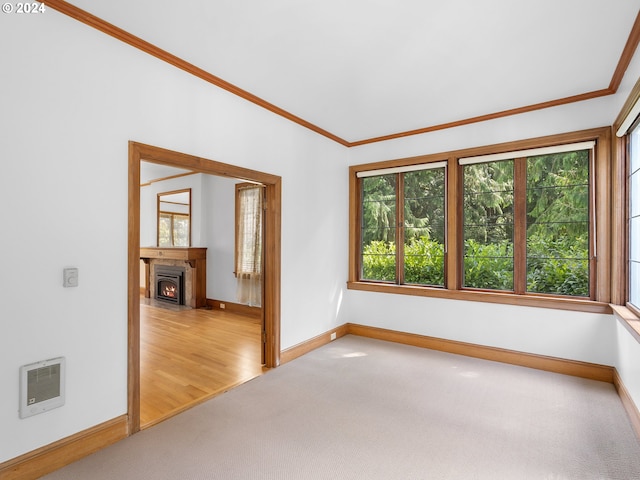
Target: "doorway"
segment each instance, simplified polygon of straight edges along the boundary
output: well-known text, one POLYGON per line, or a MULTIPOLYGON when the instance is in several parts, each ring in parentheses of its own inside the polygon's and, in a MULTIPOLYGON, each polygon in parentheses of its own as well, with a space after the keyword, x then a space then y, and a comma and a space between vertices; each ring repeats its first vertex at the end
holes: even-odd
POLYGON ((129 223, 128 256, 128 410, 130 434, 140 430, 140 238, 140 162, 143 161, 187 169, 200 173, 244 180, 265 185, 264 238, 264 253, 263 321, 264 362, 267 369, 279 366, 280 356, 280 246, 281 178, 277 176, 139 143, 129 141, 129 223))

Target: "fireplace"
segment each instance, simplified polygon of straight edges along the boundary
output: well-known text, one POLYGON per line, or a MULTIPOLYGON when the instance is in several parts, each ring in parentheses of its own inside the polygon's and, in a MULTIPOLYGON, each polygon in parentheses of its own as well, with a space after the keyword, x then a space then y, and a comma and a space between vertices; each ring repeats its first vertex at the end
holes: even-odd
POLYGON ((144 296, 148 299, 155 299, 157 286, 155 274, 156 267, 169 266, 176 266, 185 268, 183 279, 183 295, 184 305, 193 308, 199 308, 206 307, 206 276, 207 268, 206 261, 207 247, 176 247, 172 248, 158 247, 140 247, 140 257, 144 265, 144 296))
POLYGON ((185 269, 181 267, 165 265, 156 265, 155 270, 155 299, 168 302, 179 305, 184 305, 184 279, 185 269))

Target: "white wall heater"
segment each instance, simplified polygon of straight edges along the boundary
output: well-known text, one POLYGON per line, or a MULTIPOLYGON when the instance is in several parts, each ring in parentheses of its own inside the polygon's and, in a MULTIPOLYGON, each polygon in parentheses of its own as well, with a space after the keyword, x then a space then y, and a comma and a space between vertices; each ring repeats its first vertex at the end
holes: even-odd
POLYGON ((24 418, 44 412, 64 405, 65 401, 65 357, 59 357, 28 364, 20 367, 20 401, 19 414, 20 418, 24 418))

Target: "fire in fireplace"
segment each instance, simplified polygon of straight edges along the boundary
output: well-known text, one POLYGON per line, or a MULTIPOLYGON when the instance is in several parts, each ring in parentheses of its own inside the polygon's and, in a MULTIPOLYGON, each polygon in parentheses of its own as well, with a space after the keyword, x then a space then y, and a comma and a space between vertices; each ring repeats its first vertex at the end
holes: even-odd
POLYGON ((185 269, 182 267, 163 265, 157 265, 155 268, 155 298, 164 301, 179 305, 184 305, 184 279, 185 269))

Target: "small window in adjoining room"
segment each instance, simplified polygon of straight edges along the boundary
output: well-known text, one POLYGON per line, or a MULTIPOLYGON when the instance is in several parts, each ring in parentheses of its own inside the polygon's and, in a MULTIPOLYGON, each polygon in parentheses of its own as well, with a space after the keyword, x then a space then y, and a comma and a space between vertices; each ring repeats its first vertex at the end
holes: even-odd
POLYGON ((237 299, 240 304, 255 306, 261 306, 262 300, 262 282, 263 258, 262 254, 263 224, 264 186, 251 183, 238 183, 236 187, 236 197, 235 208, 236 216, 235 239, 235 273, 237 280, 237 299))
POLYGON ((401 284, 444 286, 446 217, 445 212, 445 187, 446 181, 445 166, 442 162, 429 165, 415 166, 404 171, 391 173, 379 172, 369 172, 362 177, 361 248, 361 278, 366 280, 401 284))
POLYGON ((640 312, 640 123, 638 120, 629 134, 628 177, 628 289, 628 303, 638 312, 640 312))
POLYGON ((157 229, 159 247, 190 247, 191 221, 191 188, 182 190, 159 193, 157 197, 158 213, 157 229))

